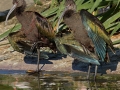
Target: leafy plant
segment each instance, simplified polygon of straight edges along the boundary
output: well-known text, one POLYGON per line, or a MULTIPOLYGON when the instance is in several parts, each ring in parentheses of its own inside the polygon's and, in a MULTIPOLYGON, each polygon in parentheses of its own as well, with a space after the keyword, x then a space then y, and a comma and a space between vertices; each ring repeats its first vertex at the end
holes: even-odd
POLYGON ((20 22, 19 24, 17 24, 12 28, 8 30, 2 34, 0 36, 0 40, 1 40, 9 35, 9 33, 18 31, 21 27, 21 26, 20 22))
MULTIPOLYGON (((105 27, 107 31, 111 33, 111 35, 115 34, 119 29, 120 28, 120 24, 119 19, 117 22, 117 18, 118 20, 120 16, 119 17, 120 13, 119 11, 120 9, 120 0, 74 0, 76 1, 77 9, 78 11, 82 9, 86 9, 90 12, 93 13, 98 12, 94 15, 98 17, 105 27), (107 11, 103 12, 103 9, 105 9, 105 7, 107 11), (108 8, 110 9, 107 10, 107 8, 108 8), (99 11, 102 10, 101 12, 99 11)), ((51 20, 50 18, 51 22, 53 22, 53 27, 55 27, 57 21, 61 14, 61 13, 64 9, 64 0, 61 3, 54 6, 53 6, 47 10, 41 13, 43 16, 50 17, 54 15, 54 16, 51 20)), ((54 3, 54 0, 53 1, 52 3, 54 3)))
MULTIPOLYGON (((82 9, 86 9, 91 13, 95 15, 95 16, 99 18, 99 19, 103 24, 105 27, 105 28, 110 35, 111 36, 119 32, 120 28, 120 19, 119 21, 120 15, 120 11, 119 13, 120 7, 120 0, 75 0, 75 2, 77 6, 77 11, 81 10, 82 9)), ((58 22, 58 18, 59 18, 61 14, 64 9, 65 5, 64 7, 64 0, 62 2, 61 1, 59 5, 57 2, 57 4, 53 6, 52 4, 56 2, 53 0, 52 1, 52 3, 50 8, 40 14, 44 15, 42 16, 50 17, 52 16, 52 18, 50 18, 50 20, 53 25, 53 27, 55 27, 57 22, 58 22)), ((120 40, 116 41, 113 43, 116 44, 120 42, 120 40)), ((65 27, 58 29, 60 30, 64 28, 65 27)))
POLYGON ((34 0, 34 3, 38 5, 42 5, 42 2, 39 0, 34 0))

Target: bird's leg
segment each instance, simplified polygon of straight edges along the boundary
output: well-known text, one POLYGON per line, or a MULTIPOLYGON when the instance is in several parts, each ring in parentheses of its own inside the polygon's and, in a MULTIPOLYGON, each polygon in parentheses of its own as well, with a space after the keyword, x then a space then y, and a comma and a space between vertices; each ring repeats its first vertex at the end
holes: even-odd
POLYGON ((35 42, 31 48, 32 53, 34 53, 34 49, 37 48, 38 59, 37 62, 37 70, 35 71, 39 72, 39 68, 40 58, 40 48, 39 44, 43 43, 41 42, 35 42))
POLYGON ((87 79, 91 78, 90 77, 90 72, 91 64, 89 64, 88 72, 87 79))
POLYGON ((94 80, 96 80, 96 76, 98 67, 96 64, 95 69, 94 80))
POLYGON ((108 52, 106 52, 106 62, 110 62, 110 58, 108 52))
POLYGON ((38 84, 39 90, 40 90, 40 74, 39 69, 40 57, 40 47, 38 43, 37 48, 38 58, 37 62, 37 66, 38 78, 38 84))
MULTIPOLYGON (((40 46, 38 45, 42 42, 35 42, 31 48, 32 54, 35 48, 37 48, 37 52, 38 56, 37 61, 37 66, 36 71, 35 71, 30 74, 33 74, 37 72, 38 72, 38 76, 39 74, 39 69, 40 57, 40 46)), ((41 69, 40 68, 40 70, 41 70, 41 69)))
MULTIPOLYGON (((37 49, 38 56, 37 65, 37 70, 39 73, 39 68, 40 56, 40 48, 41 44, 44 44, 44 42, 40 41, 36 42, 35 42, 31 48, 32 53, 34 53, 35 46, 37 49)), ((43 64, 43 66, 44 66, 44 65, 43 64)), ((42 68, 42 67, 41 66, 41 68, 42 68)), ((41 69, 40 68, 40 70, 41 70, 41 69)))
POLYGON ((37 66, 37 70, 39 74, 39 68, 40 56, 40 47, 38 45, 37 50, 38 55, 37 66))
MULTIPOLYGON (((91 78, 90 77, 90 72, 91 64, 89 64, 88 72, 87 79, 91 78)), ((85 54, 89 55, 89 54, 85 47, 82 45, 83 50, 85 54)))
POLYGON ((30 50, 32 53, 33 54, 36 47, 39 48, 38 44, 42 44, 44 42, 39 41, 38 42, 34 42, 34 44, 32 45, 30 50))
POLYGON ((103 75, 104 71, 103 66, 103 62, 100 62, 101 71, 101 75, 103 75))
POLYGON ((30 50, 32 53, 33 54, 36 47, 38 43, 34 42, 34 44, 32 45, 30 50))

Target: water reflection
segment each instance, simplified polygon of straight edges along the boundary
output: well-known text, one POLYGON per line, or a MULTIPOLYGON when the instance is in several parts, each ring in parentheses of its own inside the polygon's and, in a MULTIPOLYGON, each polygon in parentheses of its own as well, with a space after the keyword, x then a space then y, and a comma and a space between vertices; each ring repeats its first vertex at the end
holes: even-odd
POLYGON ((118 75, 110 75, 98 76, 96 81, 93 80, 93 78, 92 76, 90 80, 87 80, 86 77, 86 73, 73 73, 57 72, 58 73, 54 72, 45 72, 43 77, 43 73, 40 74, 42 74, 39 80, 40 81, 39 88, 40 86, 40 90, 116 90, 120 89, 120 76, 118 75))
POLYGON ((101 76, 97 75, 97 79, 98 80, 94 81, 92 76, 90 80, 86 80, 86 73, 82 73, 74 72, 76 73, 62 72, 49 72, 43 71, 42 73, 41 71, 38 77, 38 73, 30 75, 26 74, 21 74, 21 75, 16 74, 10 75, 0 75, 0 90, 119 90, 120 88, 120 76, 118 75, 105 75, 101 76))

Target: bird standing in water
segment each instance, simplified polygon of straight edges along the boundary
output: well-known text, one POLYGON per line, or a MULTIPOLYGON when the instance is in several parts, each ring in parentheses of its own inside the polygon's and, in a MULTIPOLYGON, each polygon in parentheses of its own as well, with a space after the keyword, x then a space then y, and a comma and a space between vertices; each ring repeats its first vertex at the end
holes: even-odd
POLYGON ((26 4, 25 0, 13 0, 13 6, 10 10, 6 18, 6 22, 4 23, 7 23, 7 21, 11 13, 14 11, 14 12, 16 16, 16 17, 20 23, 21 23, 22 27, 20 31, 15 33, 16 34, 10 34, 13 40, 14 38, 15 42, 17 42, 22 44, 24 41, 24 45, 26 43, 28 43, 32 45, 32 50, 34 50, 36 46, 38 53, 38 70, 39 68, 40 51, 40 47, 49 47, 53 50, 57 49, 55 47, 55 45, 53 39, 55 35, 54 36, 54 31, 51 24, 49 23, 47 19, 39 14, 39 13, 31 11, 24 11, 26 6, 26 4), (20 42, 21 41, 23 42, 20 42))
MULTIPOLYGON (((59 27, 59 24, 63 16, 63 20, 66 25, 71 29, 74 37, 76 41, 78 41, 84 50, 85 53, 89 55, 90 55, 89 52, 94 53, 99 59, 99 61, 104 62, 106 55, 107 50, 108 46, 114 53, 114 49, 112 43, 112 42, 109 37, 109 36, 104 27, 97 18, 90 13, 86 10, 83 9, 78 12, 76 10, 76 6, 74 1, 72 0, 65 0, 65 9, 60 17, 58 24, 59 27)), ((95 68, 95 72, 94 79, 95 79, 97 71, 97 64, 95 68)), ((89 64, 88 74, 88 78, 89 78, 90 72, 90 67, 91 67, 89 64)), ((92 65, 92 62, 91 63, 92 65)))

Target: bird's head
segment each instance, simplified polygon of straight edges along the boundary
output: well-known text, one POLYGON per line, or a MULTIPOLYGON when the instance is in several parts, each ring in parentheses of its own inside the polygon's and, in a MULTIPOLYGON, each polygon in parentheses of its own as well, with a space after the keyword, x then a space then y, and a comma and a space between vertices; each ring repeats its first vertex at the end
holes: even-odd
POLYGON ((76 10, 76 6, 74 1, 72 0, 65 0, 65 10, 76 10))
POLYGON ((59 18, 57 25, 57 30, 56 31, 58 32, 59 27, 61 20, 66 13, 66 12, 70 10, 71 11, 76 11, 76 5, 74 1, 75 0, 65 0, 65 8, 62 13, 60 17, 59 18))
POLYGON ((26 4, 25 0, 13 0, 13 5, 16 5, 16 9, 18 7, 20 7, 26 4))
POLYGON ((7 21, 11 13, 16 9, 16 12, 19 13, 23 12, 25 8, 26 4, 25 0, 13 0, 13 5, 11 9, 9 11, 6 18, 5 25, 7 25, 7 21))

